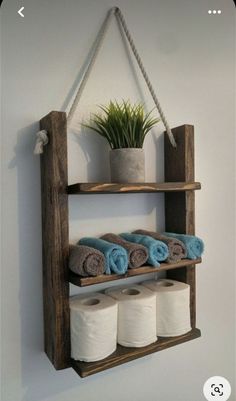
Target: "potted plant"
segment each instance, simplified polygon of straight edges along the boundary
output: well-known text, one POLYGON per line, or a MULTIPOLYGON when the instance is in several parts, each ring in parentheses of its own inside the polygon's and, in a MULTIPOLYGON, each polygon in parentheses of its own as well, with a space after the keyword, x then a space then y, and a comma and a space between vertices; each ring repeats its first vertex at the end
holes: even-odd
POLYGON ((145 181, 145 157, 143 148, 144 140, 147 134, 160 119, 151 117, 151 112, 146 113, 142 104, 136 104, 132 105, 128 100, 121 103, 111 101, 108 106, 99 106, 104 114, 93 114, 91 120, 91 125, 83 124, 88 128, 92 129, 107 140, 111 148, 110 155, 111 181, 118 183, 139 183, 145 181))

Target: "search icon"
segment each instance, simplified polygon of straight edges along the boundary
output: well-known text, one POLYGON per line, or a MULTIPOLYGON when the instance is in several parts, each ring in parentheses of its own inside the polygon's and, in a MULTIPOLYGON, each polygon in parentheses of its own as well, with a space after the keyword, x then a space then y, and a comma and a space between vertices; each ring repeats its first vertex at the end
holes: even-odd
POLYGON ((221 393, 219 387, 215 386, 217 387, 214 387, 214 392, 217 393, 221 393))
POLYGON ((207 401, 225 401, 229 400, 231 393, 231 387, 229 381, 225 378, 221 376, 213 376, 208 379, 205 383, 203 387, 203 393, 207 401))

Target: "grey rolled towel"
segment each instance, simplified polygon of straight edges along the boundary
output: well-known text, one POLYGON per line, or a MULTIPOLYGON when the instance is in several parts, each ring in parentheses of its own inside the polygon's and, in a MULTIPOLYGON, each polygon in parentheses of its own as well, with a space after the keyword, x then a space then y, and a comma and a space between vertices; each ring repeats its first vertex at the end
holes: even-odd
POLYGON ((127 251, 129 259, 129 268, 137 268, 142 266, 147 261, 148 257, 148 252, 147 248, 142 245, 129 242, 125 240, 121 237, 118 235, 111 233, 107 233, 100 238, 104 240, 121 246, 127 251))
POLYGON ((105 270, 105 258, 103 254, 99 250, 83 245, 70 245, 69 250, 69 266, 70 270, 79 275, 84 277, 91 276, 97 276, 103 274, 105 270))
POLYGON ((168 263, 174 263, 179 261, 182 259, 187 257, 187 251, 185 246, 183 242, 177 239, 168 237, 159 233, 140 229, 133 232, 136 234, 146 235, 163 242, 168 246, 169 252, 169 256, 166 261, 168 263))

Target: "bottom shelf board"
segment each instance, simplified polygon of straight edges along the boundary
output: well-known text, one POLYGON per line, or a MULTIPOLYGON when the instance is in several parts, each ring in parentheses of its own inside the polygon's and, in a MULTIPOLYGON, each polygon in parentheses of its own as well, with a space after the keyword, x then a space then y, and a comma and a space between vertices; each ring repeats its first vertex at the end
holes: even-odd
POLYGON ((177 337, 159 337, 157 342, 141 348, 129 348, 118 345, 116 351, 111 355, 104 359, 100 361, 94 362, 83 362, 79 361, 71 360, 72 368, 83 378, 122 364, 145 356, 165 349, 174 346, 197 338, 201 336, 201 331, 196 328, 188 333, 177 337))
POLYGON ((69 282, 77 286, 83 287, 106 282, 123 279, 130 277, 142 275, 152 273, 157 273, 161 271, 169 270, 184 267, 191 267, 202 262, 201 258, 193 260, 188 259, 184 259, 178 262, 174 263, 161 263, 159 267, 148 266, 144 266, 137 268, 129 269, 125 274, 121 275, 117 274, 113 274, 107 275, 105 274, 94 277, 90 276, 91 277, 82 277, 70 271, 69 274, 69 282))

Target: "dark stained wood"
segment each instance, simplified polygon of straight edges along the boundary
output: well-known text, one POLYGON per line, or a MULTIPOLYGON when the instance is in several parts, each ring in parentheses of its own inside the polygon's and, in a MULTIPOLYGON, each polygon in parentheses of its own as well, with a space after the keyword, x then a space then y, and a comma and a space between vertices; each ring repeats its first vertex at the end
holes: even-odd
POLYGON ((118 345, 116 350, 113 354, 106 358, 100 361, 94 362, 89 362, 89 363, 72 360, 72 367, 81 377, 85 377, 105 370, 122 364, 145 356, 168 348, 200 337, 201 333, 199 329, 195 328, 195 329, 188 333, 184 335, 176 337, 162 338, 160 336, 156 342, 145 347, 139 348, 129 348, 118 345))
POLYGON ((194 234, 195 230, 194 211, 194 189, 200 189, 200 184, 194 181, 194 168, 193 127, 189 125, 176 128, 173 131, 177 144, 177 149, 173 149, 165 134, 165 183, 120 184, 108 183, 81 183, 68 186, 67 169, 67 139, 66 114, 62 112, 52 112, 40 121, 40 128, 47 130, 49 137, 49 144, 44 148, 44 152, 41 156, 42 206, 43 262, 44 327, 45 345, 45 351, 57 370, 73 366, 74 370, 82 377, 84 377, 187 341, 200 337, 200 330, 195 328, 195 263, 201 263, 201 258, 195 261, 185 260, 175 264, 163 264, 158 268, 147 266, 137 269, 130 269, 126 275, 105 275, 94 277, 82 278, 68 271, 69 240, 68 235, 68 194, 88 194, 160 192, 165 192, 165 205, 166 231, 174 231, 182 233, 194 234), (190 303, 192 331, 182 336, 170 338, 159 338, 157 342, 146 347, 140 348, 129 348, 118 346, 116 352, 102 361, 88 363, 71 360, 70 355, 70 324, 69 301, 69 281, 75 285, 86 286, 159 271, 167 270, 168 277, 191 284, 191 298, 190 303))
POLYGON ((40 129, 44 129, 48 132, 49 142, 41 156, 41 175, 42 197, 43 268, 44 322, 44 329, 45 351, 51 361, 56 369, 62 369, 70 366, 70 332, 69 309, 68 257, 69 244, 68 233, 68 202, 67 187, 68 183, 67 170, 67 130, 66 113, 53 111, 40 121, 40 129))
MULTIPOLYGON (((169 263, 161 263, 160 267, 156 268, 151 266, 143 266, 139 268, 132 269, 128 269, 126 273, 122 275, 115 274, 107 275, 105 274, 94 277, 84 277, 77 275, 73 272, 69 272, 69 281, 74 285, 83 287, 112 281, 117 280, 123 279, 135 276, 153 273, 162 271, 167 270, 175 269, 179 269, 184 266, 192 266, 193 261, 188 259, 184 259, 177 263, 167 264, 169 263)), ((200 258, 194 261, 195 264, 202 263, 200 258)))
POLYGON ((117 194, 128 193, 141 193, 170 192, 189 191, 201 189, 201 184, 198 182, 165 182, 163 183, 144 183, 132 184, 128 183, 126 184, 104 183, 79 183, 68 186, 68 194, 108 194, 113 193, 117 194))
MULTIPOLYGON (((186 183, 194 181, 194 127, 191 125, 183 125, 172 130, 177 144, 177 149, 173 148, 170 143, 166 133, 165 134, 165 181, 185 181, 186 183)), ((195 233, 195 195, 193 191, 190 192, 180 193, 165 193, 165 209, 166 231, 173 232, 184 233, 194 235, 195 233)), ((168 277, 174 279, 188 283, 190 286, 190 300, 191 322, 192 328, 195 328, 196 322, 196 293, 195 270, 195 265, 194 263, 186 268, 184 267, 174 271, 170 271, 167 273, 168 277)))

